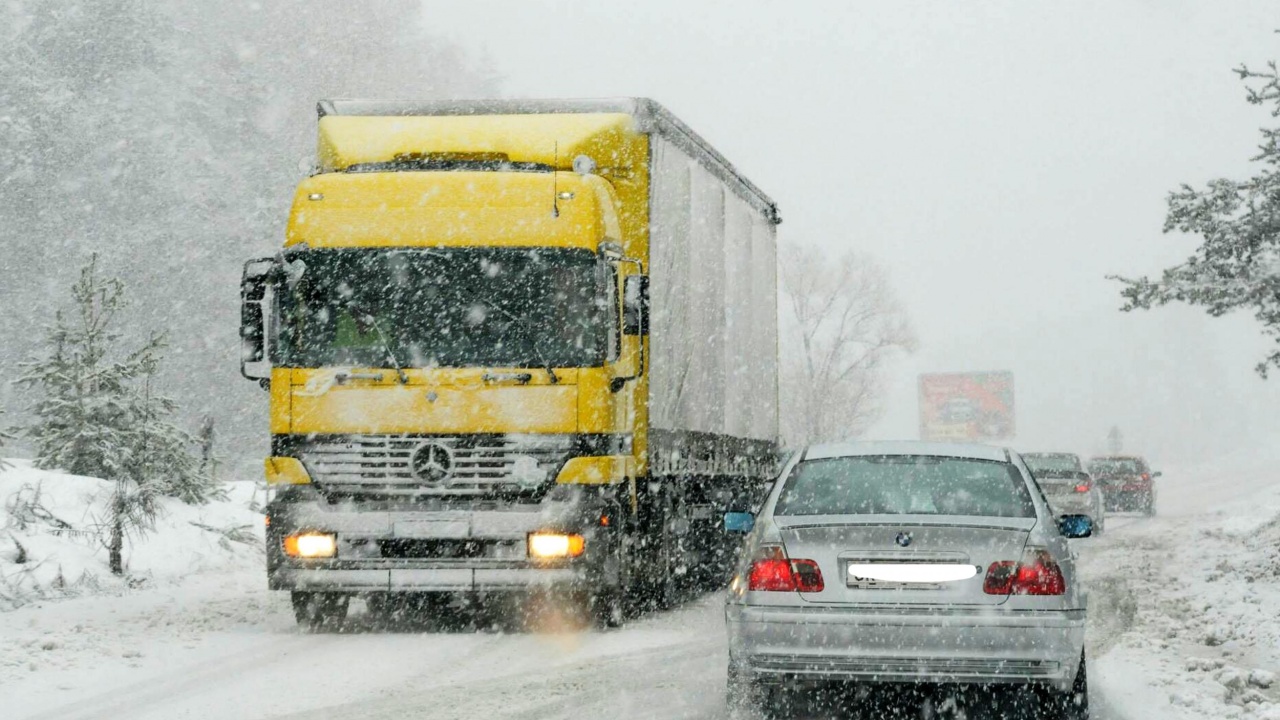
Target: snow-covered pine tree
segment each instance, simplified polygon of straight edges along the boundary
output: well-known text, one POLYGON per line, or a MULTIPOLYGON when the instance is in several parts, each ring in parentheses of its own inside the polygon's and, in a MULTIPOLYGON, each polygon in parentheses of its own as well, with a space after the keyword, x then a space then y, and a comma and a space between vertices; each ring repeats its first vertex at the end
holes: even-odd
POLYGON ((163 339, 158 339, 153 350, 139 360, 140 375, 134 388, 132 411, 135 421, 129 456, 129 475, 158 494, 177 498, 188 504, 201 504, 222 496, 221 486, 213 479, 211 458, 205 455, 205 444, 172 422, 170 418, 178 409, 173 399, 155 393, 155 385, 160 359, 158 353, 166 347, 163 339), (194 452, 199 447, 200 455, 194 452))
POLYGON ((120 335, 113 328, 114 319, 124 306, 124 285, 118 280, 98 277, 96 254, 82 271, 72 290, 74 305, 71 313, 57 312, 53 325, 47 329, 43 352, 22 364, 18 383, 36 388, 40 396, 29 408, 34 419, 24 432, 35 444, 37 467, 60 470, 75 474, 114 480, 126 477, 127 458, 133 430, 133 401, 128 387, 141 371, 140 361, 158 348, 156 340, 119 360, 113 356, 120 335))
POLYGON ((125 307, 124 285, 118 279, 98 277, 97 256, 93 256, 72 288, 74 308, 69 317, 60 311, 48 331, 43 354, 24 363, 19 382, 35 388, 41 395, 30 408, 35 420, 25 429, 36 448, 36 465, 110 480, 116 484, 102 525, 112 573, 123 574, 122 549, 126 537, 147 532, 159 511, 159 497, 169 495, 190 503, 204 502, 217 494, 218 488, 200 468, 191 451, 193 438, 168 420, 176 408, 175 402, 154 392, 154 378, 166 343, 162 335, 153 336, 139 348, 127 353, 119 350, 120 334, 113 323, 125 307))
MULTIPOLYGON (((1147 309, 1177 301, 1204 307, 1211 316, 1220 316, 1238 308, 1250 309, 1268 334, 1280 345, 1280 127, 1262 128, 1261 152, 1251 160, 1261 165, 1257 175, 1247 180, 1216 179, 1200 190, 1185 184, 1169 195, 1164 231, 1198 235, 1204 239, 1195 254, 1179 265, 1165 269, 1159 279, 1112 277, 1123 282, 1124 310, 1147 309)), ((1242 67, 1235 71, 1246 85, 1248 103, 1270 107, 1271 117, 1280 118, 1280 71, 1273 60, 1264 72, 1242 67)), ((1269 368, 1280 367, 1280 349, 1275 349, 1256 367, 1265 378, 1269 368)))

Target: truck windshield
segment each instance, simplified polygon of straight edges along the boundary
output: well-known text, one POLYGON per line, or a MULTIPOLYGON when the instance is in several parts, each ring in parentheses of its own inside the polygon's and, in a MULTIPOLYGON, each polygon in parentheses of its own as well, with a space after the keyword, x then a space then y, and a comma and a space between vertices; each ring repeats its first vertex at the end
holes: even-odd
POLYGON ((279 298, 278 364, 289 367, 316 367, 338 365, 389 367, 392 355, 404 366, 588 367, 601 365, 607 355, 610 319, 607 276, 594 253, 583 249, 510 248, 449 248, 441 249, 328 249, 307 251, 288 262, 279 298))

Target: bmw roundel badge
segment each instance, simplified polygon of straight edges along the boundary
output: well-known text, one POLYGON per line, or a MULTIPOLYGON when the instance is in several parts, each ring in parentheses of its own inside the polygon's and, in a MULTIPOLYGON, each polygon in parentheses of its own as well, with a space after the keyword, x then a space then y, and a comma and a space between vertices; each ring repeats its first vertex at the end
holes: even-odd
POLYGON ((899 532, 895 539, 896 544, 901 547, 908 547, 912 541, 912 535, 907 532, 899 532))

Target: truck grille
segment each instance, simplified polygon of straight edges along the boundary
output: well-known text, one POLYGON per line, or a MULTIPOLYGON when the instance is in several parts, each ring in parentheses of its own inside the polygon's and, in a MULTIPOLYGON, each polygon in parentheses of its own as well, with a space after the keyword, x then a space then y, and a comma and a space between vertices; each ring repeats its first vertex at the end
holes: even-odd
POLYGON ((346 494, 377 495, 472 495, 511 492, 536 492, 553 480, 570 454, 574 439, 567 435, 473 435, 451 436, 354 435, 334 438, 310 439, 300 443, 297 454, 310 473, 314 482, 325 490, 346 494))

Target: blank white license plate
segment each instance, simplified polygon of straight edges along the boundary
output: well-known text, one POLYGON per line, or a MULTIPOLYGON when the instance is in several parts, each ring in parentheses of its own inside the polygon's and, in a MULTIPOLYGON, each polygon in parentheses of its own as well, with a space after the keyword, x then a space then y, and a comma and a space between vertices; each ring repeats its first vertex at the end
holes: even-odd
POLYGON ((862 563, 850 562, 847 566, 847 583, 850 588, 861 589, 940 590, 948 583, 962 581, 974 577, 977 573, 977 568, 972 565, 948 563, 862 563))

